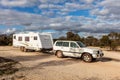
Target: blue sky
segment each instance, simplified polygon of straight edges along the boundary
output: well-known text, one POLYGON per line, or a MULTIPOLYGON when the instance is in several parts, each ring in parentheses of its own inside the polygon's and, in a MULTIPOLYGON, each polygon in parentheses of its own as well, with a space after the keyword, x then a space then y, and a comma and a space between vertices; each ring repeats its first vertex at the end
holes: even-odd
POLYGON ((99 37, 105 34, 107 34, 111 32, 120 32, 120 0, 0 0, 0 34, 7 33, 17 32, 24 31, 31 31, 48 32, 52 33, 54 37, 64 36, 67 31, 72 31, 79 34, 79 35, 83 37, 92 36, 99 37))

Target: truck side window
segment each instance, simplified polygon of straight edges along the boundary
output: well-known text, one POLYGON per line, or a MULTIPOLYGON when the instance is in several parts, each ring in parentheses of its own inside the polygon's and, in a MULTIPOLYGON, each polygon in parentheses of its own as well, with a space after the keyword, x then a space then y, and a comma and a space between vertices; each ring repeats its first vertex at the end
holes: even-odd
POLYGON ((64 42, 58 42, 57 41, 56 46, 62 46, 62 43, 64 42))
POLYGON ((37 36, 34 36, 34 40, 37 40, 37 36))
POLYGON ((29 41, 29 37, 25 37, 25 41, 29 41))
POLYGON ((18 41, 22 41, 22 37, 18 37, 18 41))
POLYGON ((78 48, 78 45, 77 47, 76 43, 71 42, 70 47, 74 48, 78 48))
POLYGON ((65 47, 69 47, 69 42, 63 42, 63 46, 65 47))

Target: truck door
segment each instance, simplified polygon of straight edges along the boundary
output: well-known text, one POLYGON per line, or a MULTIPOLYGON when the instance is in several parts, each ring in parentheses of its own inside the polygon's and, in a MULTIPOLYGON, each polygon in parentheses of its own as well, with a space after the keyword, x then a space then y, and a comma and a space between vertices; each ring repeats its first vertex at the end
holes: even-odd
POLYGON ((61 50, 63 51, 63 55, 67 56, 71 56, 71 53, 69 52, 70 46, 69 48, 70 44, 69 42, 62 42, 61 50))
POLYGON ((70 42, 70 52, 73 57, 80 57, 81 56, 80 52, 80 48, 79 47, 75 42, 70 42))

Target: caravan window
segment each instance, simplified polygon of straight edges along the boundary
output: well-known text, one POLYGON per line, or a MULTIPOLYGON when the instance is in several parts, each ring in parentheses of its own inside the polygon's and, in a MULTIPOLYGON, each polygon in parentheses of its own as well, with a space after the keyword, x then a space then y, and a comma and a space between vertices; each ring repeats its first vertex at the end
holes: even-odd
POLYGON ((37 40, 37 36, 34 36, 34 40, 37 40))
POLYGON ((22 41, 22 37, 18 37, 18 41, 22 41))
POLYGON ((25 41, 29 41, 29 37, 25 37, 25 41))
POLYGON ((16 36, 14 36, 14 39, 16 39, 16 36))

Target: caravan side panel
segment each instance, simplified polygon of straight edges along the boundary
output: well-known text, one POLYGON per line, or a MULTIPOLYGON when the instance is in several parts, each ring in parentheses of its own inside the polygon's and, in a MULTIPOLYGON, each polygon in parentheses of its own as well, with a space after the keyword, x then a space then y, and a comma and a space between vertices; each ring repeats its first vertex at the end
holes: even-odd
POLYGON ((53 48, 53 42, 51 34, 36 33, 31 32, 29 33, 22 33, 14 34, 13 37, 13 46, 18 47, 23 47, 30 50, 34 50, 39 51, 37 50, 45 49, 49 50, 53 48))
POLYGON ((19 34, 14 34, 13 37, 13 45, 14 47, 18 47, 22 45, 21 43, 23 42, 23 36, 19 34))

